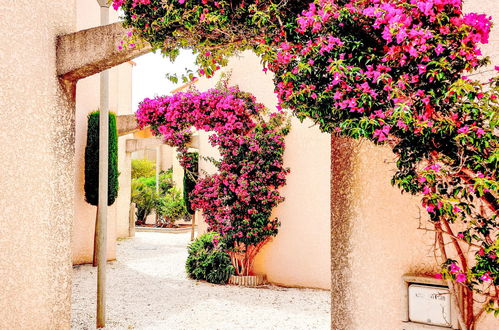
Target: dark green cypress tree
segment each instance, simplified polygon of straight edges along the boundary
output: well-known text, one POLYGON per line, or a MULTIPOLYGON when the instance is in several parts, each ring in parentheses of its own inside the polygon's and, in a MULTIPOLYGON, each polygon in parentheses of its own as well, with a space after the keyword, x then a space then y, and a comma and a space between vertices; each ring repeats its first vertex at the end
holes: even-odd
POLYGON ((199 159, 198 153, 189 153, 187 156, 192 157, 191 168, 187 170, 183 178, 183 196, 186 207, 189 214, 193 215, 196 211, 192 209, 191 203, 189 198, 189 194, 193 191, 197 181, 198 175, 198 163, 199 159))
MULTIPOLYGON (((99 153, 99 110, 88 114, 88 119, 87 142, 85 150, 85 180, 84 187, 86 200, 89 204, 97 206, 98 204, 99 153)), ((108 175, 109 179, 108 184, 108 205, 112 205, 117 198, 119 185, 118 180, 118 139, 116 118, 116 114, 110 112, 109 117, 109 154, 108 175)))

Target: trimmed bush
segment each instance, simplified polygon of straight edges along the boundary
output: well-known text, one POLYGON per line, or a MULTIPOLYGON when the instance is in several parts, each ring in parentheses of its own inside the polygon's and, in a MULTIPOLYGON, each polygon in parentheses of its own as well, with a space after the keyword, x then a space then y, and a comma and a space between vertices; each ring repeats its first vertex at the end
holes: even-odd
POLYGON ((154 162, 144 159, 136 159, 132 160, 132 179, 136 179, 142 177, 154 177, 156 173, 156 165, 154 162))
POLYGON ((194 189, 197 181, 198 175, 198 167, 199 157, 198 153, 188 153, 187 156, 191 159, 190 163, 190 167, 185 169, 185 173, 183 179, 183 194, 184 202, 186 206, 187 212, 192 215, 196 212, 192 207, 191 202, 189 196, 194 189))
POLYGON ((154 178, 141 178, 132 180, 131 191, 131 201, 136 204, 136 220, 137 218, 136 224, 141 224, 145 223, 147 217, 152 211, 155 207, 155 202, 157 198, 157 194, 155 188, 155 182, 154 178))
MULTIPOLYGON (((98 204, 99 165, 99 111, 95 111, 88 115, 87 144, 85 150, 85 181, 84 185, 85 195, 85 199, 89 204, 97 206, 98 204)), ((108 178, 108 205, 112 205, 117 198, 119 186, 118 179, 118 138, 116 120, 116 114, 109 112, 109 149, 108 178)))
POLYGON ((205 280, 210 283, 219 284, 223 284, 227 283, 229 278, 234 272, 234 267, 232 266, 230 257, 224 250, 222 242, 218 242, 219 234, 215 232, 210 232, 200 236, 188 246, 188 257, 186 263, 186 271, 190 278, 198 280, 205 280))
POLYGON ((156 211, 160 218, 161 225, 167 227, 173 227, 176 220, 186 215, 187 211, 183 200, 180 192, 176 188, 172 187, 167 193, 158 197, 155 202, 155 207, 156 211))

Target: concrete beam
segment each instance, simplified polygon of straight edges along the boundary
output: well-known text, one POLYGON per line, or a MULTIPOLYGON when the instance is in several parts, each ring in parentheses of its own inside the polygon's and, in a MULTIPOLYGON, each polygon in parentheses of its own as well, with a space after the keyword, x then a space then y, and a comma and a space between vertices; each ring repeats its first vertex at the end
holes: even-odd
POLYGON ((118 136, 121 136, 133 133, 140 130, 138 126, 137 120, 135 115, 133 114, 129 114, 131 115, 121 115, 117 116, 117 124, 118 136))
POLYGON ((130 48, 119 50, 117 48, 120 42, 129 30, 125 29, 120 22, 112 24, 92 28, 65 35, 59 36, 57 40, 57 75, 63 80, 74 82, 128 61, 134 58, 152 51, 150 44, 140 49, 134 48, 130 48))
POLYGON ((154 138, 134 139, 127 139, 126 142, 126 152, 129 153, 147 149, 151 149, 159 146, 165 143, 159 138, 153 137, 154 138))

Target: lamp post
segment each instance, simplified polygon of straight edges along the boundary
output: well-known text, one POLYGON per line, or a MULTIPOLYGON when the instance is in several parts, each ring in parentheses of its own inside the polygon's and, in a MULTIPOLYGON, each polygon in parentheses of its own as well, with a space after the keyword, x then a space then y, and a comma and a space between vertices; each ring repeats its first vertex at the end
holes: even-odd
MULTIPOLYGON (((106 268, 107 258, 107 224, 108 202, 108 150, 109 128, 109 71, 107 70, 100 73, 100 105, 99 128, 99 176, 98 219, 96 228, 97 244, 97 263, 98 267, 97 282, 97 311, 96 324, 97 328, 101 328, 105 327, 105 299, 106 268)), ((101 26, 109 24, 109 5, 107 0, 96 0, 100 6, 100 20, 101 26)))

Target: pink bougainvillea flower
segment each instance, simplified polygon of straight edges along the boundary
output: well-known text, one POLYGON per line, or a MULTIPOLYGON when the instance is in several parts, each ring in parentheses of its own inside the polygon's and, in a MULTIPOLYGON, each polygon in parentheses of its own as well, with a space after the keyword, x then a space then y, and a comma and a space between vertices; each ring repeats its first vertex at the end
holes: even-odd
POLYGON ((465 126, 464 126, 458 129, 457 132, 460 134, 465 134, 469 132, 469 126, 467 125, 465 126))
POLYGON ((388 135, 390 131, 391 127, 389 125, 385 125, 381 128, 383 129, 376 129, 374 132, 373 136, 376 137, 377 137, 378 142, 380 142, 384 141, 388 139, 388 135))
POLYGON ((450 264, 449 268, 451 273, 455 273, 461 269, 459 266, 454 263, 450 264))
POLYGON ((441 166, 438 164, 434 164, 430 166, 429 165, 429 169, 434 170, 432 171, 439 172, 441 170, 441 166))
POLYGON ((439 279, 443 279, 443 274, 441 273, 436 273, 434 276, 434 278, 439 279))
POLYGON ((436 54, 439 55, 445 50, 442 44, 439 43, 435 49, 436 54))
POLYGON ((486 282, 490 281, 491 280, 490 273, 488 272, 486 273, 484 273, 480 278, 481 281, 486 282))
POLYGON ((463 272, 462 274, 461 272, 456 275, 456 281, 460 283, 467 281, 467 277, 463 272))

